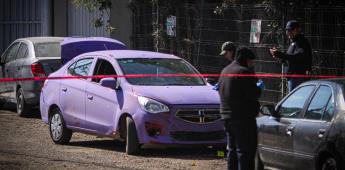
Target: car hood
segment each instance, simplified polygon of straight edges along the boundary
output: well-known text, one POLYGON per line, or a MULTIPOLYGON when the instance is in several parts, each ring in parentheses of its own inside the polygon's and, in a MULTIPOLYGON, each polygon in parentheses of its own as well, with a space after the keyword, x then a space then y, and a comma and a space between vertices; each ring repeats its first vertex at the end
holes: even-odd
POLYGON ((212 86, 208 86, 204 85, 205 86, 135 86, 133 87, 133 91, 138 95, 147 97, 169 105, 174 104, 220 104, 220 100, 219 97, 218 92, 212 89, 212 86))

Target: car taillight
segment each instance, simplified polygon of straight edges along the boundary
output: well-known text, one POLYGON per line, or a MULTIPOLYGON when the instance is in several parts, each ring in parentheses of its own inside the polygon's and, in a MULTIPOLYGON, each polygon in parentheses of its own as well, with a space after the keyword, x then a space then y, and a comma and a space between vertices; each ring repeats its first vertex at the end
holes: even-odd
POLYGON ((37 63, 33 63, 32 65, 31 63, 31 70, 35 78, 36 77, 45 77, 46 74, 45 73, 43 68, 41 64, 37 63))

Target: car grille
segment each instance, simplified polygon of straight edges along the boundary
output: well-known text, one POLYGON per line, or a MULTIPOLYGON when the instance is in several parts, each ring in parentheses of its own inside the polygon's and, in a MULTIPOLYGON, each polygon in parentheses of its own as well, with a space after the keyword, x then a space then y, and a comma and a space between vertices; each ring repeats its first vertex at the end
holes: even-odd
POLYGON ((221 117, 218 109, 193 109, 191 110, 178 110, 176 113, 176 117, 177 117, 186 121, 196 123, 210 123, 220 119, 221 117))
POLYGON ((202 132, 185 132, 179 131, 177 132, 171 132, 170 135, 173 139, 181 141, 199 141, 216 140, 220 140, 224 138, 225 137, 225 133, 224 131, 220 131, 202 132))

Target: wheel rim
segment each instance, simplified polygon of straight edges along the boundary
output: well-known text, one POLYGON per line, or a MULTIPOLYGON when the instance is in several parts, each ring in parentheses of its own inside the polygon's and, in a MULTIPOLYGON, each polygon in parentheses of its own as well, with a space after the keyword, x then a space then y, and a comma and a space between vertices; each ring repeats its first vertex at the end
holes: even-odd
POLYGON ((54 140, 56 141, 60 139, 62 135, 62 130, 63 126, 62 125, 61 116, 59 114, 55 114, 52 118, 51 120, 50 127, 51 133, 54 140))
POLYGON ((324 163, 322 167, 322 170, 337 170, 337 167, 336 160, 332 158, 328 158, 324 163))
POLYGON ((22 101, 22 93, 19 91, 17 99, 17 107, 18 113, 22 113, 21 112, 23 106, 22 101))

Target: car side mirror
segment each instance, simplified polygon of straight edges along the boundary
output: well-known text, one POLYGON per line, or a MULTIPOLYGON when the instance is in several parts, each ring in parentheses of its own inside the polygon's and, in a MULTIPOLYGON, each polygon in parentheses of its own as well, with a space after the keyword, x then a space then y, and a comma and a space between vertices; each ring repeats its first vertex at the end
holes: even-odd
POLYGON ((277 117, 279 117, 277 110, 275 110, 275 106, 273 105, 263 105, 262 107, 261 105, 260 111, 262 115, 277 117))
POLYGON ((218 81, 214 78, 206 78, 206 82, 207 82, 212 85, 214 86, 217 82, 218 81))
POLYGON ((107 87, 113 89, 117 89, 117 80, 113 78, 102 78, 100 81, 100 85, 104 87, 107 87))

